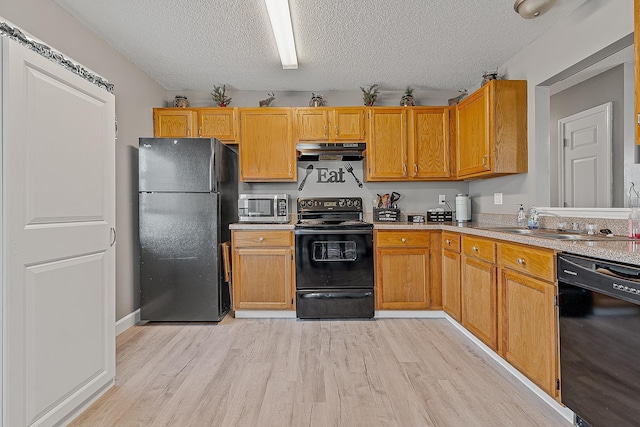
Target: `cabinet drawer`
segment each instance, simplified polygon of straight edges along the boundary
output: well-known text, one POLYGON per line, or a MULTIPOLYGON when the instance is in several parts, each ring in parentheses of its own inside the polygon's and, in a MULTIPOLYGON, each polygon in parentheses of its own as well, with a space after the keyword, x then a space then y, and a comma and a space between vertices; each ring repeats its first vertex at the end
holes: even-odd
POLYGON ((262 230, 260 231, 234 231, 232 237, 232 245, 234 248, 249 247, 289 247, 293 246, 293 233, 288 231, 276 231, 262 230))
POLYGON ((428 248, 430 244, 430 239, 429 232, 421 231, 410 231, 375 231, 375 240, 377 247, 419 247, 428 248))
POLYGON ((460 235, 456 233, 442 232, 442 247, 445 249, 457 252, 460 252, 460 235))
POLYGON ((492 263, 496 263, 496 246, 495 242, 487 239, 469 236, 462 236, 462 250, 465 256, 481 259, 492 263))
POLYGON ((499 263, 504 267, 529 274, 542 280, 551 281, 555 281, 555 257, 553 251, 527 246, 503 243, 499 245, 499 263))

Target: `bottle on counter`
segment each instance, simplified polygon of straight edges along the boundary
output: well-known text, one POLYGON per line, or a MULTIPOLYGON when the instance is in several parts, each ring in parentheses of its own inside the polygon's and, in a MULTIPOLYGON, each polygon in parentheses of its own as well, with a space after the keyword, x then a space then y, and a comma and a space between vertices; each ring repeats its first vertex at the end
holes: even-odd
POLYGON ((524 211, 523 204, 519 204, 519 210, 517 216, 516 222, 518 226, 523 226, 527 225, 527 220, 526 215, 524 211))
POLYGON ((629 216, 628 222, 629 232, 628 237, 636 239, 640 239, 640 207, 632 207, 629 216))
POLYGON ((535 206, 531 206, 530 209, 530 214, 528 220, 528 224, 527 224, 529 229, 538 229, 539 227, 538 214, 536 209, 535 206))

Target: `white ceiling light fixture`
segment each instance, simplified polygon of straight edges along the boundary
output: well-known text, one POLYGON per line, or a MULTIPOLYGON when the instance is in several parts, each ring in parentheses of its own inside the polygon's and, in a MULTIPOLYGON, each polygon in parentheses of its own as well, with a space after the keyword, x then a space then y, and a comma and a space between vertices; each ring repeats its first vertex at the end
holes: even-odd
POLYGON ((288 0, 265 0, 272 27, 283 68, 284 69, 297 69, 298 65, 292 26, 288 0))
POLYGON ((556 1, 557 0, 516 0, 514 7, 515 11, 522 17, 526 19, 532 19, 537 17, 545 13, 553 7, 556 1))

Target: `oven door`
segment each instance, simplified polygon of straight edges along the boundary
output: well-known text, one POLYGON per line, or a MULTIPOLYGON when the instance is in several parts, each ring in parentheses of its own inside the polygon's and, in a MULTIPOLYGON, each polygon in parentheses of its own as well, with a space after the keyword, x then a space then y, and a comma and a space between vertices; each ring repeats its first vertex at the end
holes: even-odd
POLYGON ((371 229, 361 230, 315 230, 295 229, 296 270, 296 289, 301 290, 316 290, 329 289, 333 290, 358 289, 373 289, 374 285, 373 242, 373 233, 371 229))

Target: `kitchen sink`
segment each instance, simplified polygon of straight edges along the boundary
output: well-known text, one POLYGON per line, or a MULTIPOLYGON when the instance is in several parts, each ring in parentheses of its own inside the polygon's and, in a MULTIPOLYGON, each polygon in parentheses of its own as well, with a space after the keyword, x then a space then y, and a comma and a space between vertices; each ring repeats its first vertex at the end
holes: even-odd
POLYGON ((547 229, 532 229, 517 227, 495 227, 493 228, 488 228, 488 230, 529 236, 543 238, 559 240, 580 241, 626 241, 630 238, 623 236, 616 236, 608 237, 604 235, 592 235, 567 231, 562 231, 547 229))

